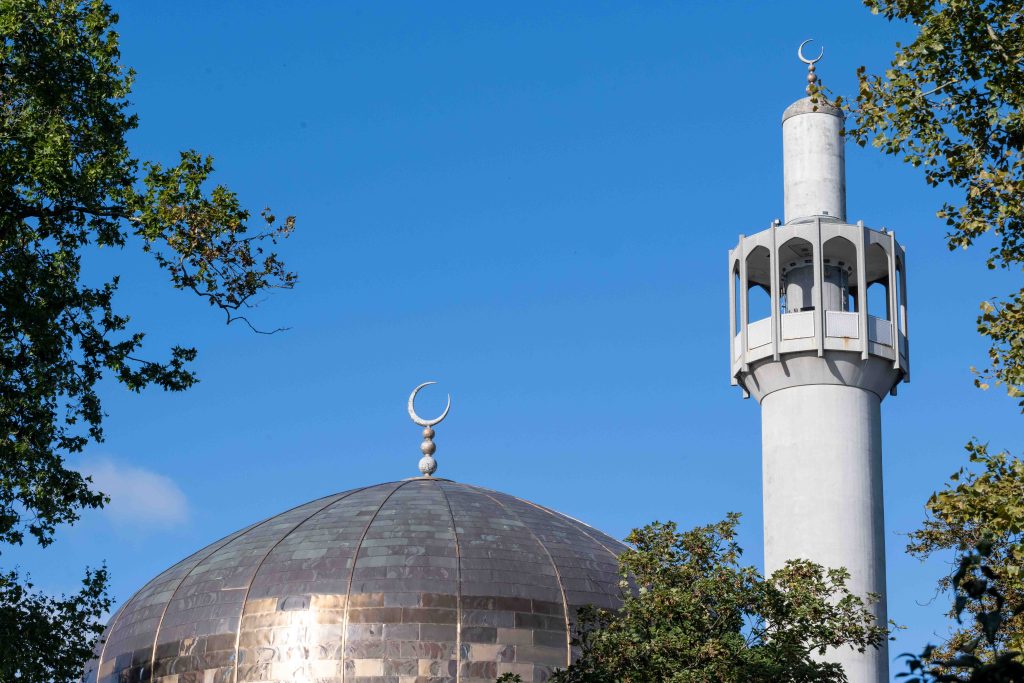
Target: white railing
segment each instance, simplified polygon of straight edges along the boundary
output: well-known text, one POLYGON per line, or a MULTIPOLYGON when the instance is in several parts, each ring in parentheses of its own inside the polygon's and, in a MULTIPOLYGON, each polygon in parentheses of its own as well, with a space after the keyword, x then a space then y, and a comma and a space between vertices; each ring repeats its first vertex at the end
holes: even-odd
POLYGON ((814 311, 804 311, 795 313, 787 313, 781 315, 782 330, 782 340, 788 340, 813 337, 815 333, 814 324, 814 311))
POLYGON ((893 338, 892 325, 891 321, 868 315, 868 337, 870 341, 889 346, 893 346, 893 338))
POLYGON ((859 338, 859 319, 856 313, 830 310, 826 312, 826 336, 837 338, 859 338))
POLYGON ((771 343, 772 323, 771 316, 749 324, 747 328, 747 337, 748 349, 752 350, 771 343))

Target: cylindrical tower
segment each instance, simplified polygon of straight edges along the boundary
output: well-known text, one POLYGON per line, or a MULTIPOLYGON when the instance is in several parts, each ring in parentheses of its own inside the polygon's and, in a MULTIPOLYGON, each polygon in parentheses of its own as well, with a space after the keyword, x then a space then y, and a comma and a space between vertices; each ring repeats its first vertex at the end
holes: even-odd
POLYGON ((783 114, 784 172, 784 214, 786 222, 799 217, 819 215, 830 216, 843 221, 846 217, 845 175, 845 155, 842 135, 843 119, 841 111, 821 101, 813 103, 809 97, 793 103, 783 114))
MULTIPOLYGON (((877 594, 873 609, 881 624, 886 624, 883 497, 881 469, 881 400, 909 377, 906 311, 905 252, 890 231, 846 223, 842 111, 807 97, 792 104, 783 114, 785 219, 750 237, 742 236, 729 255, 731 316, 731 378, 746 397, 754 396, 762 406, 763 488, 766 575, 782 567, 788 559, 808 559, 828 567, 845 567, 851 573, 850 590, 858 595, 877 594)), ((851 648, 828 653, 828 659, 842 663, 851 683, 887 683, 889 654, 885 647, 860 654, 851 648)))

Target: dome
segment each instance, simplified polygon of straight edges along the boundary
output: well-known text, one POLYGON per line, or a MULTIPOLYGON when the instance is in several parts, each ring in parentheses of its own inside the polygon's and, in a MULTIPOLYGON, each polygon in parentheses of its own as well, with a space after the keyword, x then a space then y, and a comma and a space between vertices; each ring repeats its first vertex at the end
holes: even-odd
POLYGON ((241 683, 249 681, 340 683, 491 683, 503 672, 519 673, 525 681, 545 681, 553 668, 566 666, 571 656, 569 629, 579 605, 618 606, 617 556, 626 546, 573 518, 512 496, 444 479, 423 477, 346 491, 302 505, 221 539, 163 572, 130 598, 111 619, 94 659, 87 664, 84 683, 241 683))

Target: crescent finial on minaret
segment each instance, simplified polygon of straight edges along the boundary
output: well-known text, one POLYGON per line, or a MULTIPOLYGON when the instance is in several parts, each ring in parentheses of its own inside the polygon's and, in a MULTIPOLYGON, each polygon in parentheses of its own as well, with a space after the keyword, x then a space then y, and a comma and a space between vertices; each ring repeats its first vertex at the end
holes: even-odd
POLYGON ((433 380, 421 384, 412 391, 408 401, 408 413, 413 422, 423 427, 424 440, 420 446, 423 456, 419 462, 419 470, 423 476, 429 477, 437 470, 437 463, 433 456, 436 451, 436 446, 433 441, 435 433, 433 427, 445 419, 449 412, 451 405, 451 398, 449 393, 446 408, 440 416, 429 420, 420 417, 415 413, 414 403, 417 393, 423 388, 429 385, 436 384, 433 380))
POLYGON ((808 73, 807 78, 808 84, 806 88, 806 92, 808 96, 812 95, 813 90, 818 80, 816 73, 815 63, 823 57, 824 51, 824 47, 822 47, 817 57, 812 59, 806 58, 803 53, 803 49, 805 45, 813 41, 813 37, 802 42, 798 48, 797 54, 799 59, 808 65, 808 73))

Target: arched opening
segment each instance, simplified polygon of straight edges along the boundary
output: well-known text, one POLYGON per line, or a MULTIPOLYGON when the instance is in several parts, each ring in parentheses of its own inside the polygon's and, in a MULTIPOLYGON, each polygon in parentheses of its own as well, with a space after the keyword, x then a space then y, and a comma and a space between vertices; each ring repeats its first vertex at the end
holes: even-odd
POLYGON ((792 238, 778 248, 781 281, 780 286, 782 310, 786 313, 796 313, 814 310, 814 284, 813 247, 809 241, 799 238, 792 238))
POLYGON ((824 310, 847 312, 852 311, 851 304, 856 277, 856 247, 851 241, 842 237, 835 237, 825 242, 822 248, 823 254, 823 290, 822 295, 824 310))
POLYGON ((867 291, 868 305, 868 315, 881 319, 888 320, 889 315, 888 308, 888 287, 886 282, 877 281, 870 284, 867 291))
POLYGON ((876 243, 868 246, 865 255, 865 266, 867 290, 868 336, 870 341, 888 346, 893 346, 894 336, 893 323, 893 312, 890 303, 890 288, 892 284, 889 275, 889 253, 880 245, 876 243))
POLYGON ((771 275, 770 252, 766 247, 757 246, 747 255, 747 277, 748 281, 747 300, 747 322, 750 323, 771 317, 771 275))
POLYGON ((747 306, 747 349, 755 349, 770 343, 772 326, 771 319, 771 251, 763 246, 757 246, 746 255, 747 290, 745 294, 747 306))
POLYGON ((748 289, 748 322, 754 322, 764 319, 771 317, 771 296, 770 291, 767 285, 752 283, 748 289))
POLYGON ((897 310, 897 328, 902 334, 906 335, 907 330, 906 319, 906 305, 905 276, 904 265, 901 259, 897 259, 896 264, 896 278, 895 278, 897 310))
POLYGON ((871 244, 868 248, 866 254, 866 273, 868 285, 867 294, 869 315, 884 320, 891 320, 891 313, 889 305, 889 256, 883 247, 878 244, 871 244))
POLYGON ((835 237, 825 242, 822 247, 822 304, 824 311, 825 336, 835 338, 860 338, 859 321, 851 306, 851 301, 855 300, 856 294, 853 284, 856 279, 857 250, 853 242, 843 237, 835 237))
POLYGON ((736 335, 739 335, 741 328, 741 286, 738 262, 733 264, 732 281, 733 303, 733 312, 734 316, 733 323, 733 329, 736 335))

